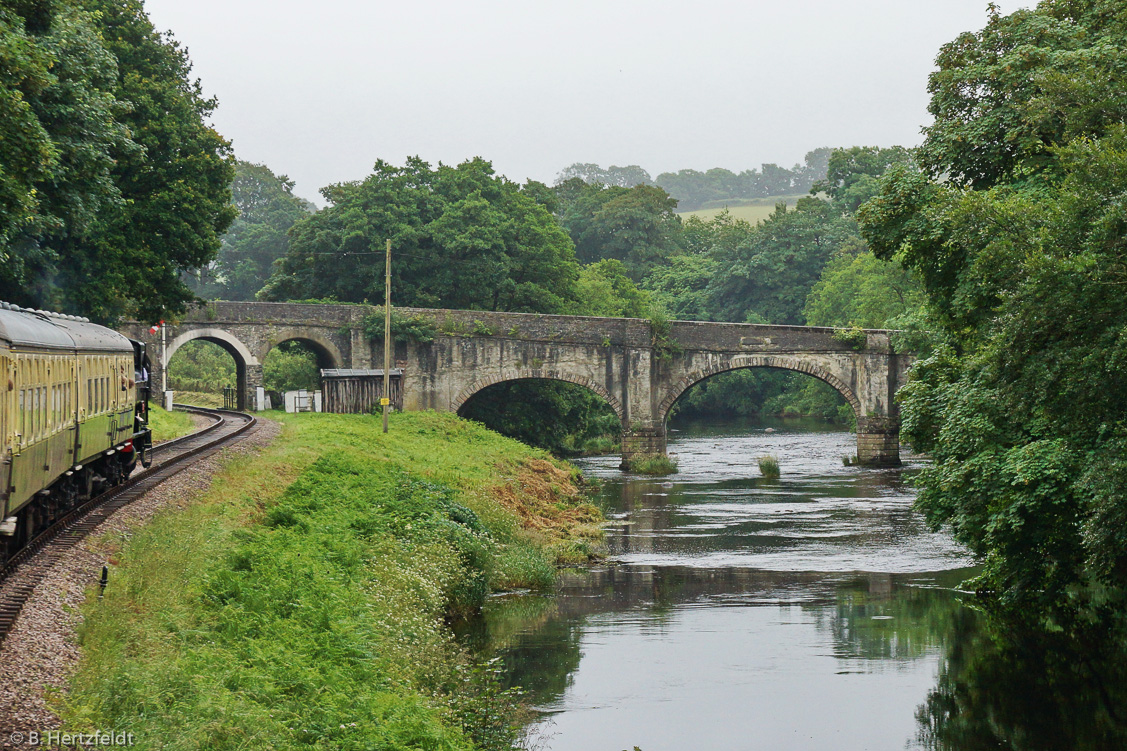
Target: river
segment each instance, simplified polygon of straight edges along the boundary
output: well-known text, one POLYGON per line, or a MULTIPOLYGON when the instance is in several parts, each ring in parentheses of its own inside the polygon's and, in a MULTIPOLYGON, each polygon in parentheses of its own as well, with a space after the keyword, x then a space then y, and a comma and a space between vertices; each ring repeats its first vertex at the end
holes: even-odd
POLYGON ((854 435, 815 421, 780 421, 732 426, 691 425, 671 434, 669 449, 681 465, 678 475, 656 479, 622 474, 616 456, 579 460, 583 472, 602 481, 611 555, 604 565, 565 572, 554 597, 518 593, 495 597, 462 637, 479 652, 502 657, 507 685, 521 686, 538 713, 525 746, 550 751, 682 751, 690 749, 863 749, 960 748, 940 741, 952 720, 950 704, 972 645, 983 643, 979 612, 961 603, 957 586, 973 573, 971 558, 947 534, 930 532, 914 509, 910 479, 922 462, 908 455, 901 469, 845 467, 841 457, 854 454, 854 435), (777 456, 783 474, 776 481, 762 478, 756 460, 766 454, 777 456))

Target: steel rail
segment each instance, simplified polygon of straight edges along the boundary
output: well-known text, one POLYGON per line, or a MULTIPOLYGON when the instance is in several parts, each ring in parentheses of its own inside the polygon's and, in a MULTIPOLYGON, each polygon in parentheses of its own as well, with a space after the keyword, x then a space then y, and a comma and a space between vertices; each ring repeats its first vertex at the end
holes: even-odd
POLYGON ((116 486, 74 508, 24 546, 0 566, 0 585, 19 574, 21 581, 0 599, 0 644, 4 640, 25 604, 55 562, 115 512, 190 465, 190 459, 213 454, 228 443, 254 428, 258 421, 255 417, 241 412, 174 405, 184 410, 215 417, 216 421, 203 429, 153 447, 154 454, 174 449, 175 453, 116 486), (243 422, 230 431, 223 429, 236 419, 243 422))

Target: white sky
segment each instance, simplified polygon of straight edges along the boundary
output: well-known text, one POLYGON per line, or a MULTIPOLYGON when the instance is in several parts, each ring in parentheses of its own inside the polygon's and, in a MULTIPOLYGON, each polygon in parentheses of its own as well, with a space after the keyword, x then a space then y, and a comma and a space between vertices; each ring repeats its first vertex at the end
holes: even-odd
MULTIPOLYGON (((987 0, 757 0, 516 2, 511 0, 411 0, 396 2, 361 0, 147 0, 146 6, 158 30, 170 30, 188 49, 206 93, 220 99, 214 122, 242 159, 263 163, 297 181, 297 193, 320 203, 319 187, 366 176, 377 158, 399 164, 409 155, 447 164, 482 155, 510 179, 551 181, 570 163, 638 164, 652 172, 723 167, 737 171, 772 161, 789 167, 818 146, 919 144, 919 128, 928 121, 926 81, 940 45, 985 24, 987 0)), ((1036 3, 997 0, 1004 14, 1036 3)))

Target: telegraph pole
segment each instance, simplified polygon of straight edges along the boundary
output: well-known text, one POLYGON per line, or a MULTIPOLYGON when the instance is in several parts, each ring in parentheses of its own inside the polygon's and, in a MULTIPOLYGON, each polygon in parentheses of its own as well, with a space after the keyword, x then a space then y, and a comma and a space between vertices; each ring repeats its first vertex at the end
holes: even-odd
POLYGON ((383 432, 388 434, 390 395, 391 311, 390 303, 391 295, 391 241, 389 237, 386 242, 385 300, 384 360, 383 385, 383 395, 381 399, 383 418, 383 432))
POLYGON ((160 355, 161 367, 161 395, 162 401, 167 399, 164 394, 167 390, 167 370, 168 364, 166 354, 166 345, 167 343, 166 328, 164 320, 160 320, 161 346, 161 351, 160 355))

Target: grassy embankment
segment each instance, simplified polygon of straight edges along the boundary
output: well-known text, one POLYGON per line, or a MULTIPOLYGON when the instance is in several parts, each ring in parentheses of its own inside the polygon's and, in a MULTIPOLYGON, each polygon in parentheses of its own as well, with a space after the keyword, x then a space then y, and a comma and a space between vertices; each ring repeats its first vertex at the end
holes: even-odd
POLYGON ((700 209, 692 211, 677 212, 683 219, 694 216, 706 221, 710 220, 726 210, 733 217, 756 225, 768 218, 774 211, 777 203, 784 202, 790 207, 794 207, 800 197, 808 197, 809 193, 800 195, 774 196, 752 199, 735 199, 719 202, 711 202, 700 209))
POLYGON ((194 431, 195 425, 192 419, 187 413, 176 411, 168 412, 151 402, 149 408, 149 424, 153 432, 153 439, 154 443, 173 439, 194 431))
POLYGON ((197 392, 189 391, 174 391, 174 403, 209 408, 222 408, 224 404, 222 393, 197 392))
POLYGON ((490 589, 551 585, 557 562, 585 559, 601 538, 600 515, 576 489, 577 473, 545 454, 451 415, 432 413, 393 414, 390 435, 384 436, 375 417, 348 415, 283 415, 283 434, 259 455, 234 459, 199 500, 159 513, 150 524, 119 543, 104 600, 91 593, 80 638, 83 659, 61 709, 68 728, 107 728, 134 732, 141 748, 203 749, 315 748, 442 749, 509 748, 516 734, 512 700, 454 644, 446 619, 476 609, 490 589))

